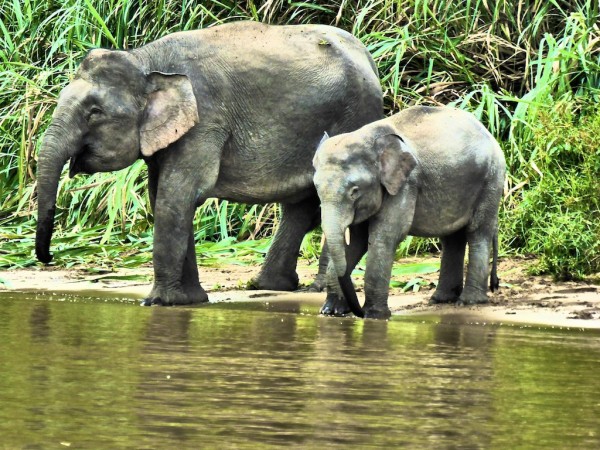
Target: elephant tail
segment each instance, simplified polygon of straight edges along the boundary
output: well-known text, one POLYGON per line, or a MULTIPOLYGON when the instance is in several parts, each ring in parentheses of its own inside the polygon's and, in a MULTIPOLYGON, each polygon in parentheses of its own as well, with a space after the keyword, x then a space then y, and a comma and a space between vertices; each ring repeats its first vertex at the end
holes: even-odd
POLYGON ((494 292, 499 289, 499 279, 497 274, 498 258, 498 231, 496 230, 494 234, 492 245, 493 245, 493 257, 491 273, 490 278, 490 291, 494 292))

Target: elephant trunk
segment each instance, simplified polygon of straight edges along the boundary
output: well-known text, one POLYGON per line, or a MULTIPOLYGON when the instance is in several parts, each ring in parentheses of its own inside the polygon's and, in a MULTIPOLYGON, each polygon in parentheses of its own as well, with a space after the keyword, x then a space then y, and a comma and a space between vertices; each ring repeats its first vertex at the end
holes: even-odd
POLYGON ((345 236, 352 220, 339 220, 343 215, 339 209, 333 206, 323 205, 322 207, 323 215, 322 226, 325 236, 330 256, 335 269, 342 292, 347 301, 352 312, 358 317, 364 317, 364 312, 359 302, 350 276, 353 267, 347 266, 346 255, 346 246, 347 244, 345 236))
POLYGON ((38 219, 36 233, 36 254, 39 261, 48 264, 52 259, 50 252, 50 242, 54 226, 55 206, 58 186, 62 169, 69 158, 76 153, 77 145, 75 141, 77 138, 60 126, 53 122, 46 132, 38 159, 37 180, 38 219))

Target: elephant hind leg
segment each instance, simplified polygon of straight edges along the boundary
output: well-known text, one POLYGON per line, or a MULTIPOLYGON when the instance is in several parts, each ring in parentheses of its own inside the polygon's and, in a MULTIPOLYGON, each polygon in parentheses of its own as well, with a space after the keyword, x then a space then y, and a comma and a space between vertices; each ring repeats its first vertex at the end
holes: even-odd
POLYGON ((318 272, 312 284, 308 288, 308 292, 321 292, 327 289, 327 271, 329 263, 329 257, 327 244, 323 236, 321 248, 321 253, 319 259, 318 272))
POLYGON ((502 193, 502 177, 495 182, 491 184, 484 190, 478 208, 474 211, 472 222, 467 227, 467 241, 469 248, 467 271, 464 289, 457 303, 469 304, 487 303, 488 279, 491 283, 491 287, 495 287, 499 284, 496 273, 495 265, 490 278, 490 253, 494 244, 495 237, 498 232, 498 209, 502 193))
POLYGON ((292 204, 282 204, 282 216, 271 246, 268 252, 258 277, 249 282, 249 287, 255 289, 290 291, 297 289, 299 280, 296 270, 298 254, 303 239, 306 233, 313 229, 319 224, 320 218, 319 200, 315 193, 315 195, 298 203, 292 204))
POLYGON ((464 261, 467 240, 465 227, 464 228, 452 234, 441 238, 442 246, 442 254, 440 272, 438 284, 436 290, 430 300, 430 304, 445 303, 453 303, 458 300, 463 290, 463 283, 464 261))
POLYGON ((476 232, 468 235, 469 255, 469 261, 467 267, 467 275, 464 289, 459 298, 457 303, 464 304, 472 304, 487 303, 488 300, 487 295, 490 251, 491 243, 491 238, 488 233, 476 232))

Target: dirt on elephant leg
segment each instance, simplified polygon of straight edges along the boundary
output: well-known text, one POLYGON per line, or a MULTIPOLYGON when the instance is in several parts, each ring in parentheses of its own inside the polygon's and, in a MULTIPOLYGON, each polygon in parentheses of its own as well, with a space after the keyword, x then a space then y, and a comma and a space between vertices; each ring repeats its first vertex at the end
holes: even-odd
POLYGON ((474 287, 470 286, 466 286, 456 303, 458 305, 470 305, 483 304, 488 303, 488 298, 486 290, 484 290, 474 287))
POLYGON ((246 288, 250 290, 262 290, 285 291, 294 291, 298 289, 299 279, 296 272, 287 275, 267 273, 263 269, 257 277, 251 279, 247 284, 246 288))
POLYGON ((154 287, 148 297, 144 298, 141 303, 142 306, 168 306, 189 305, 205 303, 209 301, 208 295, 200 285, 193 289, 193 290, 188 287, 187 291, 176 289, 172 289, 170 290, 162 288, 154 287))
POLYGON ((429 305, 440 304, 448 304, 457 302, 459 299, 463 289, 461 285, 447 291, 445 290, 437 289, 432 296, 429 301, 429 305))
POLYGON ((385 320, 391 318, 391 312, 389 308, 386 304, 385 307, 369 307, 365 308, 364 313, 364 319, 372 319, 385 320))

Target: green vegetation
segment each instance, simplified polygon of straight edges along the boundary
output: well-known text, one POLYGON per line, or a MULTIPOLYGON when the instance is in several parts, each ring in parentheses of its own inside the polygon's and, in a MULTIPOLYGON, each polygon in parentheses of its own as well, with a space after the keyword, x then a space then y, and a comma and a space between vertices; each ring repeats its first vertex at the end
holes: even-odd
MULTIPOLYGON (((287 0, 246 1, 190 0, 0 0, 0 268, 34 265, 35 158, 57 96, 86 50, 96 46, 126 48, 138 46, 174 31, 198 28, 229 21, 247 19, 276 23, 321 23, 337 25, 352 32, 366 44, 379 66, 387 112, 391 113, 412 104, 452 104, 474 112, 500 141, 505 152, 509 171, 501 217, 501 252, 516 254, 534 254, 541 258, 536 270, 549 272, 560 278, 577 278, 600 271, 600 108, 600 36, 598 2, 594 0, 451 1, 447 0, 341 0, 296 2, 287 0)), ((105 266, 135 266, 150 260, 152 223, 145 184, 146 170, 140 161, 125 171, 61 181, 54 246, 56 264, 71 265, 89 261, 105 266)), ((196 215, 197 250, 210 261, 223 257, 246 261, 261 258, 278 218, 278 207, 233 204, 223 201, 208 201, 196 215)), ((434 243, 413 238, 398 251, 403 255, 429 249, 434 243)), ((318 231, 305 239, 303 254, 313 259, 320 248, 318 231)))
POLYGON ((553 110, 540 112, 537 122, 531 128, 531 154, 529 160, 536 163, 524 168, 524 175, 530 186, 523 191, 516 206, 510 209, 506 208, 503 223, 505 237, 511 236, 510 246, 540 255, 540 263, 535 269, 540 272, 550 272, 560 279, 577 279, 600 270, 600 141, 600 104, 593 105, 585 101, 581 104, 567 99, 553 103, 553 110))

